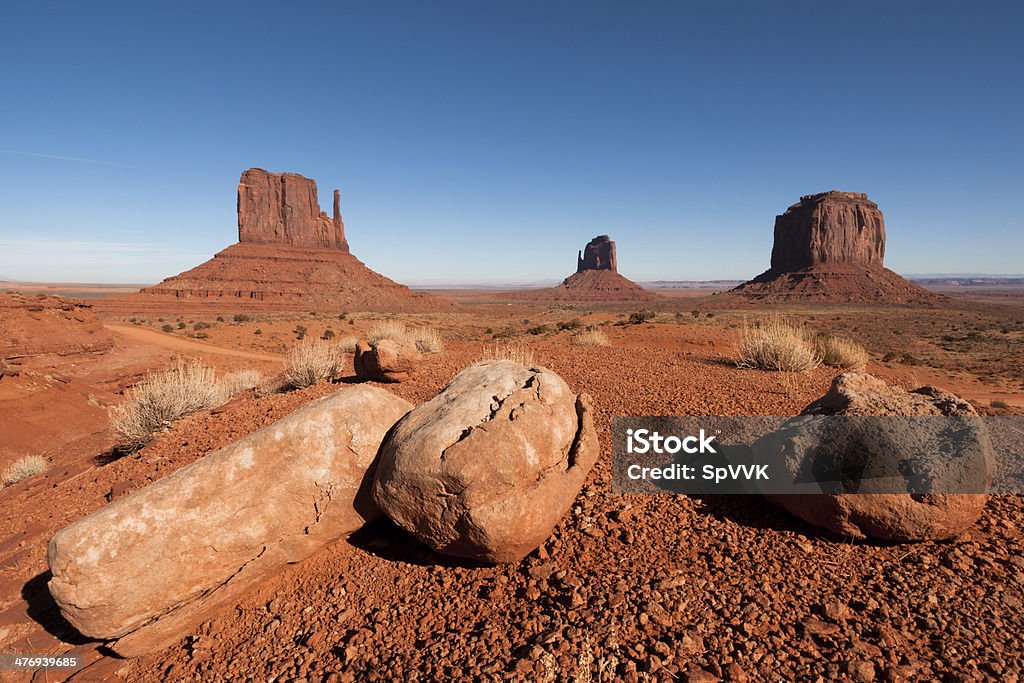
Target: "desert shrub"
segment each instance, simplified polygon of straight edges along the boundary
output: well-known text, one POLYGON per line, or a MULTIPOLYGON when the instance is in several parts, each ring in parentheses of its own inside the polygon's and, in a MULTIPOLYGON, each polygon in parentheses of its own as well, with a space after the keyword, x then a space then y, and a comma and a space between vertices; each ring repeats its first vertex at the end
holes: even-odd
POLYGON ((698 310, 692 310, 690 315, 694 318, 698 318, 700 315, 700 311, 698 310))
POLYGON ((261 328, 257 328, 254 330, 254 334, 257 335, 262 335, 263 333, 261 328))
POLYGON ((806 372, 821 365, 822 358, 813 338, 805 329, 778 317, 773 317, 755 326, 744 326, 738 345, 739 357, 737 363, 738 367, 791 372, 806 372))
POLYGON ((559 331, 566 330, 577 330, 582 329, 583 325, 582 321, 578 318, 575 318, 569 321, 564 321, 557 323, 557 327, 559 331))
POLYGON ((532 349, 527 345, 520 342, 512 341, 499 341, 485 345, 484 350, 479 360, 510 360, 525 366, 529 367, 534 364, 534 354, 532 349))
POLYGON ((846 370, 861 370, 866 366, 870 356, 864 347, 846 338, 827 335, 822 335, 817 340, 817 346, 823 362, 826 365, 846 370))
POLYGON ((355 352, 358 339, 355 336, 348 335, 338 338, 335 345, 340 353, 353 353, 355 352))
POLYGON ((217 322, 225 322, 225 320, 223 316, 217 316, 216 319, 217 322))
POLYGON ((320 338, 323 340, 328 341, 334 339, 336 335, 334 331, 330 329, 326 329, 323 333, 320 338))
POLYGON ((343 362, 343 355, 338 345, 321 339, 309 339, 301 342, 292 347, 287 356, 287 365, 284 375, 286 383, 292 388, 304 388, 315 384, 321 381, 334 378, 340 373, 343 362))
POLYGON ((629 324, 640 324, 655 318, 656 314, 654 311, 643 309, 642 310, 631 313, 629 317, 629 324))
POLYGON ((610 346, 610 341, 605 333, 598 329, 592 329, 580 332, 573 335, 570 340, 573 345, 587 347, 610 346))
POLYGON ((120 447, 128 449, 137 449, 149 442, 155 434, 169 427, 174 420, 189 414, 220 405, 228 396, 213 369, 194 361, 189 363, 180 362, 171 369, 151 374, 125 392, 125 400, 110 409, 110 420, 112 426, 118 434, 120 447))
POLYGON ((233 317, 234 322, 238 323, 242 323, 251 321, 252 317, 246 314, 235 314, 233 317))
POLYGON ((418 350, 423 353, 432 353, 441 351, 443 347, 441 336, 436 329, 428 327, 408 327, 402 320, 384 320, 374 324, 368 331, 368 340, 373 341, 378 341, 382 339, 390 339, 396 341, 410 341, 415 344, 418 350))
POLYGON ((196 332, 193 336, 198 339, 205 339, 209 338, 209 334, 205 332, 196 332))
POLYGON ((186 327, 186 323, 184 322, 178 322, 177 327, 179 329, 185 329, 186 327))
POLYGON ((384 339, 389 339, 397 341, 406 338, 407 334, 407 328, 404 322, 400 320, 389 319, 376 322, 369 329, 367 333, 368 340, 372 342, 384 339))
POLYGON ((301 341, 305 338, 307 331, 306 326, 300 324, 295 326, 294 332, 297 339, 301 341))
POLYGON ((25 456, 16 461, 6 468, 0 475, 0 487, 12 485, 30 477, 35 476, 43 472, 47 469, 49 464, 47 459, 42 456, 35 455, 33 456, 25 456))
POLYGON ((527 329, 528 333, 535 336, 552 332, 554 329, 551 325, 547 324, 542 324, 527 329))
POLYGON ((173 332, 175 328, 172 325, 168 324, 164 324, 161 328, 163 332, 168 333, 169 333, 173 332))
POLYGON ((433 353, 440 352, 443 348, 443 343, 440 334, 436 329, 428 327, 417 327, 410 329, 410 335, 418 350, 423 353, 433 353))
POLYGON ((194 324, 193 327, 194 330, 197 331, 209 329, 213 326, 211 324, 203 321, 199 321, 194 324))
POLYGON ((224 393, 228 396, 234 396, 247 390, 255 388, 261 384, 264 378, 262 373, 253 369, 244 369, 229 373, 220 380, 224 393))

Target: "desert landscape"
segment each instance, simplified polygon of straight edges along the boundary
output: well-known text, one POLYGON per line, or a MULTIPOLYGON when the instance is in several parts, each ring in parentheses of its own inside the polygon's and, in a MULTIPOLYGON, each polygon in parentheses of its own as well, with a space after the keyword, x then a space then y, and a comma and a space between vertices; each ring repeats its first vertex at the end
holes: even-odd
POLYGON ((0 683, 378 683, 1024 682, 1024 136, 1021 131, 1024 6, 1011 3, 518 2, 224 3, 6 3, 0 34, 6 61, 0 115, 0 683))
POLYGON ((592 239, 576 256, 576 271, 557 287, 512 291, 472 288, 413 291, 367 268, 349 251, 336 192, 332 218, 320 210, 315 181, 250 168, 238 186, 238 241, 202 265, 141 290, 9 283, 0 297, 0 501, 0 651, 80 655, 84 669, 0 672, 0 680, 627 680, 1018 680, 1024 566, 1021 498, 962 496, 970 504, 930 502, 906 519, 883 504, 870 523, 775 505, 759 496, 615 495, 611 489, 611 418, 632 415, 792 416, 821 399, 839 414, 856 410, 943 414, 1024 415, 1024 288, 1017 282, 915 284, 884 268, 885 228, 881 210, 862 193, 809 194, 777 218, 770 271, 732 289, 671 286, 646 289, 619 274, 616 244, 607 234, 592 239), (524 452, 555 458, 534 473, 524 452), (313 475, 332 461, 344 471, 313 475))

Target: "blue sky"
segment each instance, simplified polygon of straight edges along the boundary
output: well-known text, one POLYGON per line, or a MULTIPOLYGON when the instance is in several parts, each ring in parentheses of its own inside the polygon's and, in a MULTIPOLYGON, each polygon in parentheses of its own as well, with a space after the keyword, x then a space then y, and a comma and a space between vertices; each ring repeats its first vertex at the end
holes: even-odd
POLYGON ((397 280, 413 284, 523 282, 564 277, 575 269, 575 254, 594 234, 609 233, 618 242, 621 272, 638 280, 745 278, 768 267, 774 217, 803 194, 835 188, 867 192, 885 212, 889 238, 886 265, 903 273, 960 272, 1016 273, 1024 269, 1024 51, 1020 47, 1024 10, 1016 3, 866 2, 557 2, 207 3, 7 3, 0 21, 0 277, 52 281, 153 282, 193 266, 236 240, 235 189, 241 170, 252 166, 297 172, 317 180, 324 208, 338 186, 352 250, 371 267, 397 280))

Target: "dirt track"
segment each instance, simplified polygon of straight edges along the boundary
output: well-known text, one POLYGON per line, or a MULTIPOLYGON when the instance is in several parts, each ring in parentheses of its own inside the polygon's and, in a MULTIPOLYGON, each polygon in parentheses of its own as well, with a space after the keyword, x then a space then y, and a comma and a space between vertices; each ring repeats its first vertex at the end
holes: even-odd
POLYGON ((272 361, 283 361, 283 356, 279 354, 252 352, 221 347, 193 341, 176 336, 155 331, 135 326, 104 324, 106 329, 139 342, 150 344, 177 351, 215 354, 255 360, 272 361))

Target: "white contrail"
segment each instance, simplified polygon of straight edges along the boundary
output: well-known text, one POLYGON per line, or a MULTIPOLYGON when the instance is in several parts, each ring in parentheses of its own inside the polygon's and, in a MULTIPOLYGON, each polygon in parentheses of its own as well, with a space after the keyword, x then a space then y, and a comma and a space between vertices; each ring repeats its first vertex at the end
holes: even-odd
POLYGON ((40 158, 71 161, 119 167, 131 168, 131 166, 114 162, 69 156, 33 152, 27 151, 2 149, 0 153, 30 156, 40 158))

